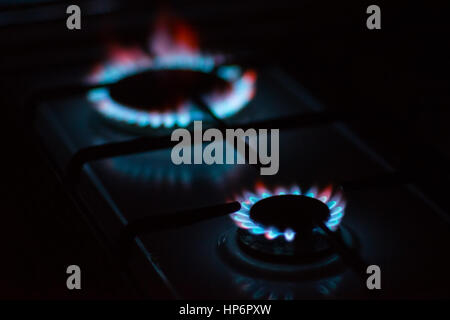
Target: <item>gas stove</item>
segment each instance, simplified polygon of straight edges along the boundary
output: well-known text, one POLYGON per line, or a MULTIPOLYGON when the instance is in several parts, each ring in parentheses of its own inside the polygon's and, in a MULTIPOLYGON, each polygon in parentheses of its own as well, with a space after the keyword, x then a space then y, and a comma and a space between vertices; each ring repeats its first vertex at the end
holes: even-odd
POLYGON ((414 183, 395 180, 397 169, 389 160, 370 147, 346 122, 342 115, 331 112, 281 68, 237 55, 203 49, 193 28, 181 21, 157 15, 144 45, 124 43, 116 39, 103 47, 106 53, 98 62, 88 63, 78 82, 48 86, 38 90, 28 99, 26 125, 61 184, 106 245, 115 262, 138 291, 140 297, 187 299, 266 299, 275 300, 369 298, 411 298, 448 296, 450 260, 447 256, 450 233, 447 210, 414 183), (174 165, 171 160, 171 132, 179 127, 193 131, 193 123, 200 120, 210 128, 245 128, 279 129, 279 172, 271 176, 261 175, 257 164, 219 164, 174 165), (382 290, 369 290, 366 284, 370 264, 381 269, 382 290))

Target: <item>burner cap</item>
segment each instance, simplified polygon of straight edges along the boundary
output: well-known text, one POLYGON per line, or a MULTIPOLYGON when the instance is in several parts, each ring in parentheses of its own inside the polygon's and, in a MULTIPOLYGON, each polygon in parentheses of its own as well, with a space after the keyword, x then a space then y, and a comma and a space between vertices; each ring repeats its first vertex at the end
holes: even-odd
POLYGON ((314 221, 326 221, 330 215, 330 211, 327 205, 317 199, 301 195, 277 195, 260 200, 251 207, 250 214, 251 219, 258 223, 268 226, 273 226, 280 230, 284 230, 289 228, 297 232, 312 232, 314 225, 314 221))
POLYGON ((137 109, 162 111, 168 109, 175 109, 183 103, 196 96, 217 91, 225 91, 230 87, 229 83, 213 74, 189 70, 166 70, 151 70, 139 73, 125 78, 111 85, 110 89, 111 97, 116 101, 124 105, 130 106, 137 109))

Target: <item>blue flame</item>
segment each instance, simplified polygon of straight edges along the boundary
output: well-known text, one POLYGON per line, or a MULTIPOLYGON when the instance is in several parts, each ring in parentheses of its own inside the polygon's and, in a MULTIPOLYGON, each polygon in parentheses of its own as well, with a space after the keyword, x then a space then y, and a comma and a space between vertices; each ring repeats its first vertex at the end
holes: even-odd
MULTIPOLYGON (((258 186, 256 192, 246 192, 243 197, 238 199, 241 204, 241 210, 230 215, 233 220, 240 228, 247 229, 251 234, 258 235, 264 235, 267 239, 271 240, 281 236, 287 241, 290 242, 294 240, 296 235, 295 231, 289 228, 283 231, 278 230, 272 226, 264 226, 253 221, 250 217, 250 209, 255 203, 265 198, 276 195, 285 195, 289 194, 294 195, 302 195, 300 188, 298 186, 294 186, 289 189, 279 188, 272 192, 267 190, 265 186, 258 186)), ((317 188, 314 187, 303 194, 303 195, 320 200, 327 205, 330 210, 330 217, 325 224, 332 231, 336 231, 344 216, 345 202, 339 192, 335 193, 333 197, 331 195, 332 191, 330 186, 321 192, 317 192, 317 188)))
MULTIPOLYGON (((152 70, 176 69, 183 70, 190 70, 208 73, 212 72, 216 66, 216 57, 194 53, 183 53, 169 54, 152 59, 143 53, 129 52, 124 52, 119 60, 109 61, 97 68, 89 78, 90 83, 103 84, 110 84, 137 73, 152 70)), ((111 119, 140 127, 160 128, 185 127, 196 120, 203 120, 206 116, 193 101, 185 101, 182 105, 174 106, 173 111, 163 112, 155 112, 140 110, 118 103, 111 96, 108 87, 100 87, 89 91, 86 98, 94 104, 95 109, 105 117, 111 119)), ((230 83, 231 89, 225 93, 214 93, 204 96, 205 101, 217 117, 222 118, 230 117, 242 109, 254 97, 256 74, 252 71, 242 72, 241 68, 234 66, 219 66, 217 70, 217 75, 230 83)))
POLYGON ((162 113, 142 111, 130 108, 114 101, 110 95, 109 89, 105 87, 98 88, 88 91, 88 100, 94 103, 97 111, 98 111, 104 116, 108 118, 122 121, 132 125, 136 125, 142 127, 148 127, 157 128, 163 126, 167 128, 170 128, 176 125, 180 127, 186 127, 191 122, 192 118, 202 118, 203 114, 199 111, 194 110, 188 111, 186 107, 182 107, 176 112, 166 112, 162 113))

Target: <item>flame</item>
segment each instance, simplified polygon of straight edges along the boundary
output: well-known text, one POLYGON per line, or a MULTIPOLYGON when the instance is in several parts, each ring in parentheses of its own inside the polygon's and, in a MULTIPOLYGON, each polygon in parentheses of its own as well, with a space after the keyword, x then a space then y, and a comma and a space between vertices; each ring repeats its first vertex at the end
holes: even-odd
POLYGON ((164 11, 156 18, 153 29, 148 40, 148 52, 144 51, 140 46, 124 46, 118 43, 111 43, 107 45, 107 61, 94 66, 88 79, 89 83, 111 83, 142 70, 158 67, 185 67, 201 71, 209 71, 213 68, 215 64, 223 60, 222 56, 211 57, 201 54, 199 48, 199 43, 197 35, 191 27, 181 19, 164 11))
POLYGON ((154 27, 154 31, 149 46, 150 52, 157 56, 162 56, 172 54, 194 54, 199 52, 199 43, 197 35, 194 31, 186 22, 179 18, 174 16, 167 12, 165 12, 160 14, 156 20, 154 27))
POLYGON ((230 216, 238 227, 246 229, 251 233, 257 235, 263 235, 270 240, 277 238, 279 236, 283 236, 287 242, 294 241, 295 235, 295 230, 289 229, 280 231, 271 226, 263 226, 254 222, 250 217, 250 207, 260 200, 271 196, 291 194, 294 195, 303 195, 317 199, 326 204, 330 210, 330 217, 325 224, 332 231, 336 231, 340 224, 344 215, 345 206, 345 202, 341 191, 334 188, 331 184, 321 190, 318 186, 313 186, 303 194, 299 185, 294 185, 290 187, 277 187, 272 189, 273 191, 261 182, 257 182, 254 187, 254 191, 244 191, 242 196, 237 196, 235 199, 241 203, 241 209, 230 216))
POLYGON ((318 199, 325 203, 329 200, 333 191, 333 186, 331 185, 329 185, 318 194, 318 199))
MULTIPOLYGON (((152 70, 176 69, 189 70, 206 73, 216 72, 216 75, 229 83, 228 90, 216 90, 207 94, 203 98, 217 117, 225 118, 233 115, 242 109, 255 95, 256 72, 252 70, 243 71, 237 66, 220 65, 224 60, 224 55, 210 55, 200 52, 198 37, 191 27, 182 20, 167 13, 163 13, 155 20, 154 31, 148 41, 148 52, 137 46, 126 47, 118 44, 108 45, 108 59, 94 67, 87 79, 88 83, 107 85, 137 73, 152 70)), ((107 87, 101 87, 89 91, 87 96, 99 113, 108 118, 134 126, 158 128, 162 126, 169 128, 174 126, 185 127, 195 120, 203 120, 204 115, 192 101, 182 101, 178 106, 171 106, 171 110, 159 110, 155 112, 137 110, 133 108, 119 103, 113 100, 107 87)))
POLYGON ((129 64, 133 63, 138 60, 146 58, 146 54, 137 46, 124 47, 118 44, 110 44, 108 47, 108 53, 111 61, 123 64, 129 64))

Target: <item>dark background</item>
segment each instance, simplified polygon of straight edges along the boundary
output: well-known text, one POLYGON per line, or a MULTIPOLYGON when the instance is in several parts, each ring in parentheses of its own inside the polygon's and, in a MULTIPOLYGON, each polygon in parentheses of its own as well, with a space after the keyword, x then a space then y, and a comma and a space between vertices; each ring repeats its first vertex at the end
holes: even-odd
POLYGON ((1 214, 2 244, 1 265, 5 270, 0 277, 0 297, 33 299, 62 298, 134 298, 136 293, 118 275, 116 267, 86 222, 81 217, 62 189, 48 164, 43 160, 36 148, 32 129, 26 119, 28 94, 36 90, 63 83, 80 81, 71 70, 87 70, 104 56, 104 42, 112 37, 127 41, 143 41, 150 30, 150 17, 163 5, 184 18, 198 31, 202 46, 212 51, 224 51, 248 57, 268 65, 279 65, 293 76, 332 112, 341 112, 350 125, 401 172, 401 178, 417 181, 422 190, 445 208, 449 209, 448 193, 450 144, 448 75, 447 70, 449 53, 446 49, 449 39, 446 11, 436 4, 396 1, 293 1, 272 1, 251 1, 229 2, 197 1, 164 3, 129 1, 24 1, 0 4, 0 76, 1 107, 3 112, 2 131, 3 186, 1 214), (82 291, 72 292, 66 289, 66 267, 71 264, 79 264, 83 273, 82 291), (77 2, 82 10, 82 30, 67 31, 65 7, 77 2), (366 8, 370 3, 381 6, 382 30, 366 29, 366 8))

